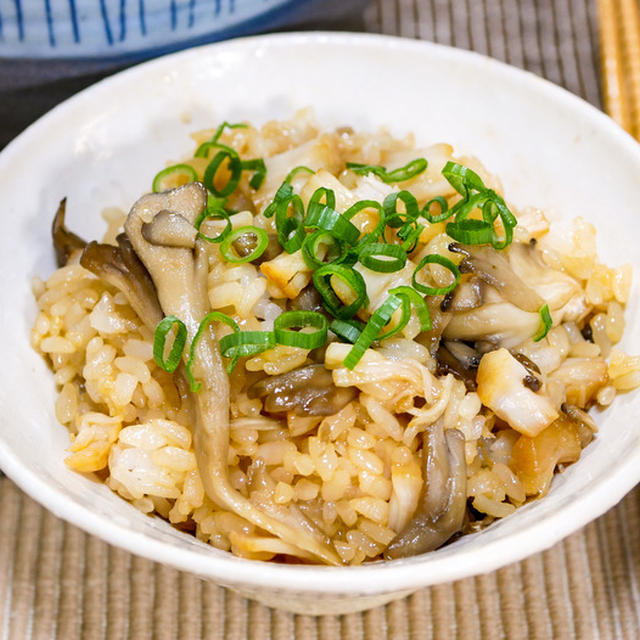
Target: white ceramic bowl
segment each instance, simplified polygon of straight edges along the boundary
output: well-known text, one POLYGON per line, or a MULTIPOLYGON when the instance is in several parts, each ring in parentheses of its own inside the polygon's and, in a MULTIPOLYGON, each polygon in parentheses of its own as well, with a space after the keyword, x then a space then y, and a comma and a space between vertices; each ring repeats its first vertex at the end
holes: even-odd
MULTIPOLYGON (((29 347, 29 330, 36 312, 29 285, 33 275, 47 275, 55 268, 48 227, 60 197, 68 196, 69 226, 88 238, 99 237, 104 229, 98 212, 108 204, 128 208, 150 184, 153 175, 166 159, 178 159, 193 149, 188 133, 226 119, 258 122, 291 116, 297 108, 312 104, 323 126, 352 125, 361 131, 387 125, 396 134, 414 131, 419 142, 449 141, 460 152, 472 152, 502 178, 508 198, 518 206, 532 204, 573 217, 579 214, 598 225, 600 257, 612 264, 639 263, 640 147, 604 115, 570 94, 531 75, 471 53, 413 41, 377 36, 338 34, 291 34, 244 39, 183 52, 142 65, 98 84, 53 110, 14 141, 0 156, 0 188, 4 227, 0 236, 0 352, 2 356, 0 467, 25 491, 57 515, 121 548, 199 575, 271 605, 306 613, 333 613, 359 610, 392 600, 421 587, 490 571, 546 548, 611 508, 640 478, 640 393, 619 397, 611 408, 597 417, 601 431, 577 463, 555 479, 549 495, 484 530, 424 556, 354 568, 287 566, 247 561, 205 545, 158 519, 147 518, 104 486, 68 470, 62 462, 69 437, 53 416, 55 386, 46 365, 29 347)), ((636 285, 627 312, 626 350, 640 353, 640 315, 636 285)))

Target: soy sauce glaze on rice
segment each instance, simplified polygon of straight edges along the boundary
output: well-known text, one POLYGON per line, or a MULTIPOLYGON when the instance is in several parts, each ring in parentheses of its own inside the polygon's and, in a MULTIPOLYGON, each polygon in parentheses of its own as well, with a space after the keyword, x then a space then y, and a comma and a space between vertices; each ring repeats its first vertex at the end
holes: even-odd
POLYGON ((261 128, 231 123, 195 135, 195 155, 158 173, 151 193, 137 201, 129 214, 107 210, 108 231, 102 244, 85 242, 65 227, 63 201, 54 220, 54 244, 60 269, 33 286, 40 310, 32 331, 32 345, 50 361, 59 391, 56 418, 69 429, 72 441, 66 463, 79 472, 93 472, 142 512, 158 515, 216 547, 251 559, 346 564, 425 553, 507 515, 530 499, 545 496, 555 472, 578 459, 597 429, 586 409, 610 404, 617 393, 640 385, 640 361, 612 347, 621 339, 631 280, 630 267, 609 268, 596 260, 594 227, 580 219, 552 228, 541 210, 516 210, 505 201, 501 184, 472 157, 455 157, 449 144, 415 148, 411 135, 400 141, 383 131, 371 136, 345 128, 323 134, 307 110, 288 122, 271 122, 261 128))

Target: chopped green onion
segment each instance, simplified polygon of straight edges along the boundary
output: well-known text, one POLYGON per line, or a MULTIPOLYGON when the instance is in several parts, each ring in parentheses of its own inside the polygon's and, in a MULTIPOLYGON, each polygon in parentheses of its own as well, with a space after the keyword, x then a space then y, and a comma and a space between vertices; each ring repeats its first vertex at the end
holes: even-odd
POLYGON ((404 190, 403 191, 391 193, 383 200, 383 208, 385 215, 385 221, 387 225, 393 228, 401 227, 405 222, 414 222, 418 217, 420 212, 416 198, 408 191, 404 190), (405 206, 405 212, 398 212, 397 207, 397 200, 401 200, 405 206))
POLYGON ((352 318, 362 306, 368 306, 368 300, 365 282, 361 274, 350 267, 338 264, 330 264, 320 268, 313 272, 313 284, 320 294, 328 311, 334 316, 344 320, 352 318), (350 288, 355 295, 355 300, 347 305, 343 304, 334 291, 329 281, 334 276, 338 278, 350 288))
POLYGON ((448 161, 442 170, 442 174, 456 191, 465 198, 469 196, 471 189, 480 192, 487 190, 480 176, 472 170, 465 166, 451 161, 448 161))
POLYGON ((198 237, 210 243, 219 243, 223 242, 232 230, 232 226, 229 215, 224 209, 210 209, 208 206, 198 217, 194 225, 198 232, 198 237), (200 228, 204 221, 211 218, 226 219, 226 224, 225 229, 218 235, 214 237, 210 237, 200 232, 200 228))
POLYGON ((316 230, 311 234, 307 235, 302 244, 302 254, 306 264, 311 269, 316 269, 325 265, 340 261, 346 254, 344 243, 333 235, 323 230, 316 230), (319 250, 325 246, 326 252, 322 259, 319 255, 319 250))
POLYGON ((352 370, 360 360, 366 351, 374 341, 385 338, 402 329, 408 321, 410 310, 407 312, 407 298, 394 295, 390 295, 387 299, 371 316, 364 329, 343 361, 343 365, 352 370), (402 305, 403 307, 403 316, 404 324, 401 322, 392 329, 381 336, 380 332, 389 321, 395 312, 402 305))
POLYGON ((220 150, 214 157, 205 170, 203 178, 203 183, 207 189, 215 195, 221 197, 225 197, 231 194, 236 188, 240 180, 242 169, 242 163, 239 158, 238 155, 227 150, 220 150), (226 184, 222 188, 218 189, 214 184, 216 175, 222 163, 228 159, 228 163, 227 167, 231 174, 226 184))
POLYGON ((429 254, 420 260, 412 276, 412 284, 415 289, 426 295, 441 295, 446 294, 453 290, 459 282, 460 276, 460 272, 457 266, 449 259, 438 254, 429 254), (454 275, 454 280, 451 284, 444 287, 436 288, 427 286, 417 282, 417 274, 428 264, 438 264, 448 269, 454 275))
POLYGON ((465 219, 457 223, 448 223, 446 227, 446 233, 452 238, 457 241, 467 245, 488 244, 492 242, 495 234, 493 225, 482 220, 472 219, 465 219))
POLYGON ((389 290, 390 294, 396 295, 401 297, 406 296, 415 309, 420 325, 421 331, 430 331, 432 326, 429 309, 425 300, 414 288, 403 285, 389 290))
POLYGON ((174 372, 180 362, 187 338, 187 330, 185 324, 178 318, 174 314, 163 318, 156 327, 154 335, 153 354, 155 362, 164 370, 170 373, 174 372), (166 360, 164 356, 167 337, 174 325, 177 327, 176 334, 171 348, 166 360))
POLYGON ((265 218, 269 218, 273 216, 280 203, 286 200, 289 201, 294 194, 293 187, 289 183, 285 181, 281 185, 276 192, 272 201, 265 209, 263 213, 265 218))
POLYGON ((313 311, 296 310, 284 312, 274 320, 274 332, 276 342, 283 345, 302 348, 311 350, 319 347, 325 344, 327 336, 328 324, 327 318, 321 313, 313 311), (318 330, 311 332, 303 332, 306 327, 314 328, 318 330), (300 328, 302 331, 293 331, 292 328, 300 328))
POLYGON ((284 183, 291 183, 296 176, 300 173, 305 172, 312 175, 316 172, 314 170, 304 165, 301 165, 296 167, 289 172, 285 178, 284 183))
POLYGON ((359 239, 358 244, 359 246, 367 243, 376 241, 381 236, 386 224, 384 212, 381 204, 373 200, 362 200, 357 202, 348 209, 342 214, 345 219, 350 220, 356 215, 365 209, 371 208, 376 210, 378 214, 378 221, 373 231, 366 233, 359 239))
POLYGON ((540 326, 537 332, 533 338, 534 342, 538 342, 545 338, 549 332, 552 326, 552 320, 549 309, 548 304, 544 304, 540 309, 539 312, 541 320, 540 326))
MULTIPOLYGON (((196 347, 207 327, 214 322, 222 322, 231 328, 235 333, 239 332, 239 325, 229 316, 221 312, 214 311, 207 314, 201 321, 194 337, 190 345, 189 356, 186 366, 186 371, 190 386, 191 392, 199 392, 201 386, 201 382, 196 382, 192 372, 192 368, 195 357, 195 353, 196 347)), ((238 359, 238 355, 226 356, 231 357, 231 361, 227 368, 229 374, 233 371, 238 359)))
POLYGON ((322 209, 322 204, 330 208, 335 209, 336 204, 335 201, 335 194, 333 190, 325 187, 319 187, 312 195, 309 201, 307 209, 310 210, 317 207, 322 209), (324 196, 324 203, 319 202, 324 196))
POLYGON ((248 125, 241 123, 230 123, 224 120, 218 127, 212 138, 210 140, 203 143, 198 147, 194 155, 196 157, 202 157, 207 158, 210 148, 222 148, 226 150, 234 151, 232 148, 217 142, 226 128, 230 129, 239 128, 247 128, 248 125))
POLYGON ((233 358, 255 355, 276 347, 275 334, 270 331, 240 331, 221 338, 219 342, 220 350, 224 357, 233 358))
POLYGON ((364 324, 354 320, 343 320, 336 318, 329 324, 329 329, 340 338, 345 341, 352 343, 352 344, 356 342, 365 326, 364 324))
POLYGON ((255 171, 249 181, 250 186, 255 190, 258 190, 264 181, 267 171, 265 161, 261 158, 242 161, 242 170, 255 171))
POLYGON ((397 232, 398 237, 403 240, 401 247, 407 254, 412 252, 415 248, 419 240, 421 234, 425 227, 421 224, 415 224, 415 226, 411 223, 406 223, 397 232))
POLYGON ((358 259, 364 266, 373 271, 385 273, 389 273, 401 270, 405 266, 407 259, 407 253, 401 246, 392 244, 380 243, 367 243, 358 251, 358 259))
POLYGON ((346 167, 351 170, 360 175, 364 175, 372 173, 388 184, 406 181, 418 175, 427 169, 428 163, 425 158, 416 158, 402 167, 389 171, 385 167, 378 165, 370 165, 357 163, 347 162, 346 167))
POLYGON ((250 262, 256 259, 262 255, 266 249, 269 241, 267 232, 257 227, 248 225, 236 229, 232 231, 225 237, 220 246, 220 252, 227 262, 237 264, 250 262), (247 256, 238 256, 233 249, 233 243, 240 237, 247 234, 256 236, 256 246, 247 256))
POLYGON ((348 244, 353 245, 357 242, 360 235, 360 230, 346 218, 332 207, 328 205, 315 204, 313 207, 310 201, 307 211, 307 215, 304 223, 305 227, 320 229, 334 235, 348 244))
POLYGON ((287 253, 292 254, 301 248, 305 237, 304 222, 304 205, 301 199, 298 195, 292 193, 288 198, 278 200, 275 209, 275 221, 278 239, 279 243, 287 253), (293 211, 293 215, 289 216, 289 207, 292 206, 293 211))
POLYGON ((422 215, 431 223, 438 223, 447 219, 453 215, 454 211, 449 209, 447 200, 441 196, 436 196, 426 203, 421 212, 422 215), (440 206, 440 213, 436 215, 431 215, 431 208, 434 203, 440 206))
POLYGON ((186 183, 198 181, 198 177, 197 173, 193 167, 187 164, 181 163, 166 168, 158 173, 154 178, 152 184, 152 189, 154 193, 157 193, 166 190, 163 184, 165 180, 181 175, 187 175, 186 183))

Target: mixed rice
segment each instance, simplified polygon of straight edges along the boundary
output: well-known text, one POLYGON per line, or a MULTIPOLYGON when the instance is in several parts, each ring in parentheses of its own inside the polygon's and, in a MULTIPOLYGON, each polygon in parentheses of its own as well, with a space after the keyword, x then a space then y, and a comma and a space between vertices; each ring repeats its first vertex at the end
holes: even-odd
MULTIPOLYGON (((344 364, 354 344, 329 332, 328 344, 312 349, 279 343, 240 359, 228 377, 228 425, 219 420, 225 443, 218 450, 231 492, 256 511, 234 509, 232 500, 215 494, 211 459, 200 452, 203 436, 195 427, 201 415, 182 363, 173 374, 154 357, 154 328, 113 281, 81 265, 82 246, 70 247, 60 268, 44 282, 36 278, 33 287, 39 310, 32 329, 32 346, 50 362, 59 391, 54 412, 72 437, 66 464, 77 472, 92 473, 145 514, 156 514, 217 548, 251 559, 358 565, 365 561, 423 552, 510 515, 521 505, 548 492, 554 473, 576 460, 597 431, 586 409, 611 405, 617 393, 640 386, 640 360, 615 349, 624 331, 624 308, 631 286, 630 266, 610 268, 597 261, 594 227, 581 219, 552 227, 541 210, 509 208, 517 220, 511 244, 505 248, 457 243, 446 232, 451 220, 422 223, 402 269, 380 272, 355 263, 366 284, 367 299, 350 323, 360 332, 394 288, 411 286, 413 273, 424 256, 438 254, 461 268, 458 286, 445 294, 425 296, 432 328, 425 331, 415 307, 403 328, 387 339, 372 342, 351 368, 344 364), (542 299, 549 313, 548 327, 534 302, 542 299), (248 514, 266 514, 268 521, 248 514)), ((252 173, 246 171, 224 205, 232 215, 204 220, 199 230, 210 237, 223 231, 228 220, 234 230, 251 225, 275 236, 275 218, 263 215, 293 167, 306 166, 289 183, 306 207, 319 187, 333 192, 338 213, 363 200, 380 202, 403 189, 411 193, 421 207, 438 197, 451 207, 465 198, 441 173, 449 161, 473 170, 487 188, 504 197, 500 182, 471 157, 455 157, 449 144, 417 148, 411 135, 399 141, 383 130, 373 136, 344 128, 328 133, 320 131, 309 111, 303 111, 290 121, 221 129, 216 140, 244 158, 263 158, 267 173, 258 189, 250 184, 252 173), (417 158, 427 159, 427 169, 396 183, 382 178, 417 158), (386 174, 347 168, 347 162, 387 168, 386 174)), ((313 286, 313 271, 299 249, 289 253, 276 244, 274 253, 249 262, 227 262, 218 243, 199 242, 208 264, 206 309, 225 313, 244 331, 273 332, 275 319, 288 310, 305 309, 328 316, 313 286)), ((435 261, 426 265, 419 279, 434 289, 447 289, 453 272, 435 261)), ((125 223, 125 213, 111 208, 103 214, 109 226, 103 243, 114 244, 125 223)), ((363 235, 376 225, 375 210, 365 209, 351 220, 363 235)), ((202 181, 212 155, 183 160, 202 181)), ((345 306, 352 302, 353 293, 334 280, 333 291, 345 306)), ((179 187, 185 177, 169 172, 162 187, 179 187)), ((213 325, 216 340, 235 332, 223 323, 213 325)), ((388 229, 387 244, 403 244, 397 226, 388 229)), ((213 129, 193 136, 199 146, 215 138, 213 129)))

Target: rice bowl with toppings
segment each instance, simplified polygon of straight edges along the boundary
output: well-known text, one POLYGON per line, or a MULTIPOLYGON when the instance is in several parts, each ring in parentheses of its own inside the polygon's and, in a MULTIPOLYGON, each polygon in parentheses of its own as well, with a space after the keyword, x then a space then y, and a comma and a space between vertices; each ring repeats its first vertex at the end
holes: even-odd
MULTIPOLYGON (((590 414, 599 429, 576 463, 563 465, 543 499, 529 499, 521 508, 474 533, 460 536, 434 551, 392 561, 365 561, 359 566, 325 567, 316 563, 249 560, 206 543, 162 517, 149 517, 105 484, 106 473, 73 471, 64 461, 69 455, 69 429, 59 423, 54 410, 59 391, 45 359, 31 345, 31 330, 39 311, 30 286, 33 277, 47 278, 56 270, 49 221, 63 197, 68 196, 66 226, 83 240, 103 239, 106 226, 99 213, 105 210, 109 244, 134 203, 151 189, 154 176, 164 167, 187 161, 198 146, 188 136, 224 121, 262 124, 287 117, 312 104, 322 131, 331 132, 349 123, 357 133, 371 133, 386 125, 397 140, 414 131, 416 150, 446 140, 462 165, 474 154, 505 187, 499 190, 516 219, 531 203, 543 210, 556 235, 569 237, 576 216, 597 228, 599 261, 617 268, 631 262, 635 274, 640 267, 636 255, 639 154, 637 144, 592 106, 540 79, 478 55, 426 43, 379 36, 348 34, 284 34, 234 41, 175 54, 113 76, 57 108, 23 134, 0 154, 5 214, 10 223, 0 237, 3 250, 2 332, 5 366, 0 395, 5 410, 0 431, 0 467, 22 489, 57 515, 115 546, 226 586, 269 605, 301 613, 345 613, 379 605, 423 587, 488 572, 547 548, 611 508, 637 482, 640 439, 634 426, 638 410, 638 393, 622 393, 602 412, 596 403, 590 414), (414 73, 406 73, 406 59, 427 83, 416 83, 414 73), (380 95, 381 86, 394 87, 393 94, 380 95), (318 77, 332 78, 332 92, 318 77), (391 95, 412 97, 396 101, 391 95)), ((637 278, 624 313, 626 326, 619 350, 631 354, 640 352, 637 278)), ((211 221, 211 237, 222 230, 225 221, 211 221)), ((168 334, 166 357, 175 330, 168 334)), ((543 326, 538 313, 536 330, 543 326)))
POLYGON ((63 201, 54 220, 53 237, 60 270, 33 285, 40 310, 32 332, 32 344, 51 364, 59 390, 55 416, 72 434, 67 465, 78 472, 93 473, 142 512, 157 515, 217 548, 250 559, 352 565, 425 553, 488 526, 548 491, 555 473, 577 460, 598 430, 587 409, 610 406, 617 394, 640 385, 640 361, 614 348, 624 334, 624 308, 631 286, 630 266, 607 267, 597 260, 594 227, 580 219, 556 228, 538 208, 513 209, 501 184, 475 157, 459 157, 448 143, 417 147, 411 135, 399 140, 383 130, 371 135, 346 127, 324 132, 308 109, 292 119, 258 127, 236 122, 195 134, 195 154, 158 172, 151 189, 129 212, 106 211, 109 227, 102 243, 87 243, 65 227, 63 201))

